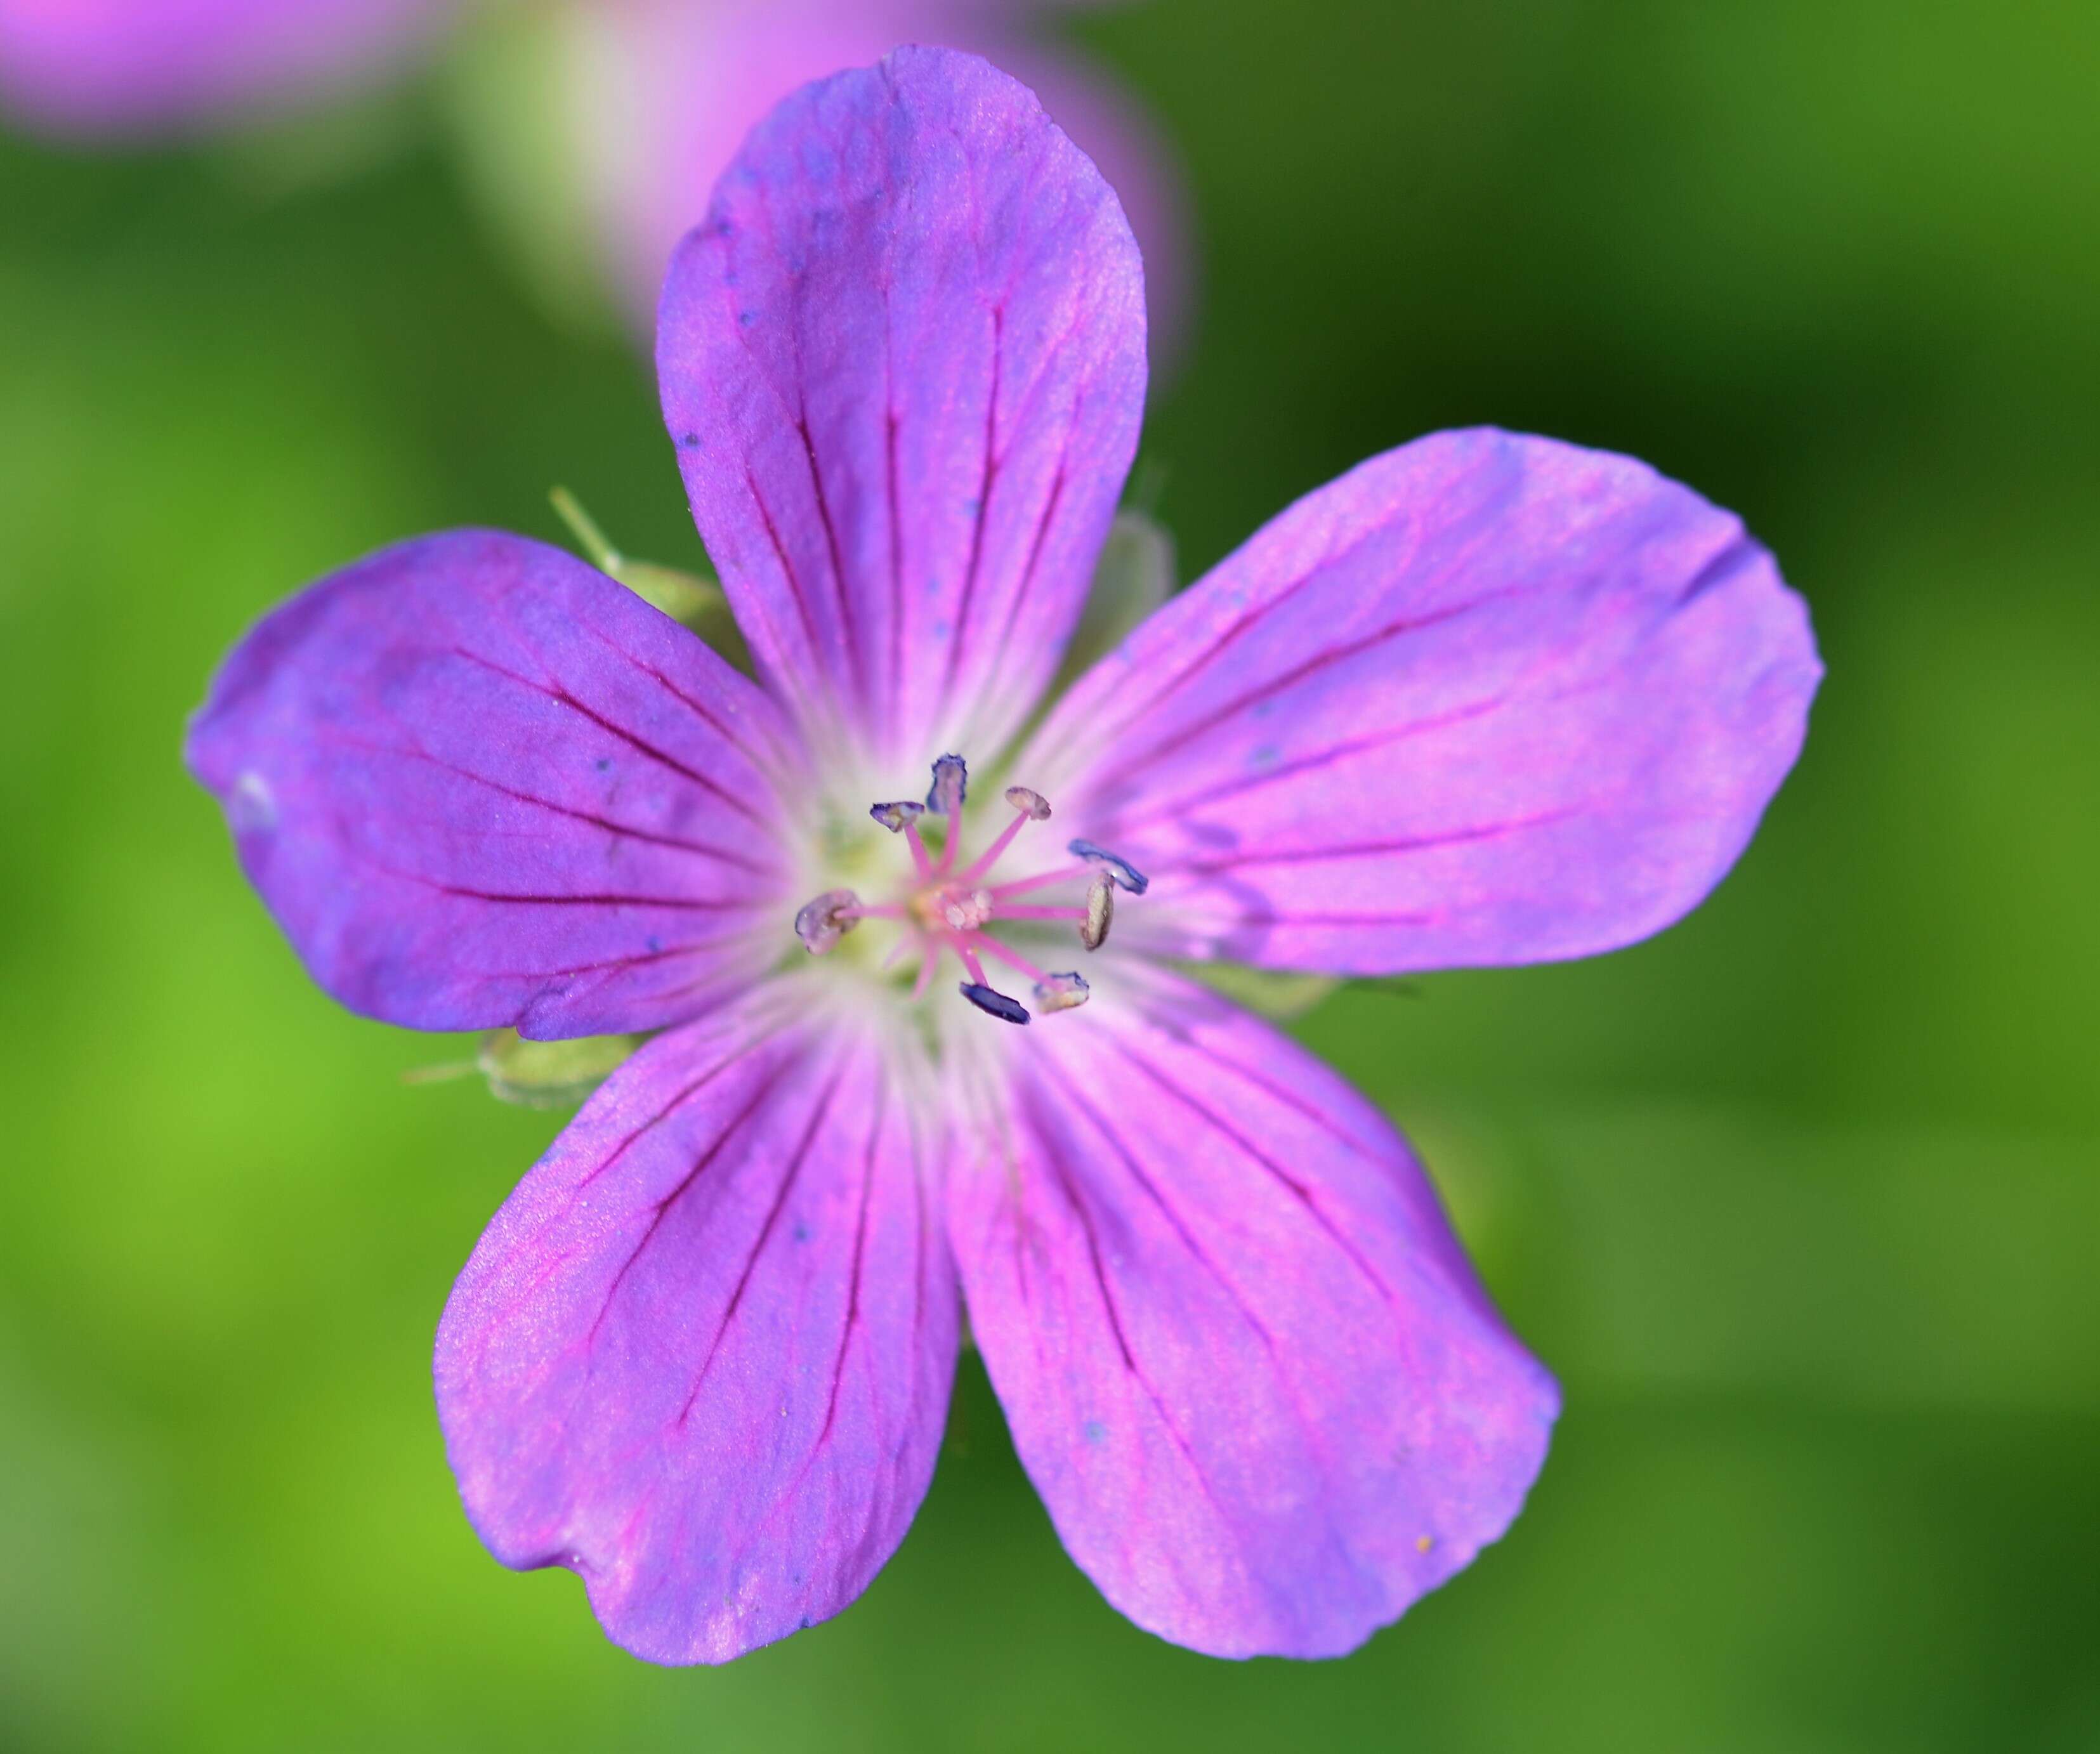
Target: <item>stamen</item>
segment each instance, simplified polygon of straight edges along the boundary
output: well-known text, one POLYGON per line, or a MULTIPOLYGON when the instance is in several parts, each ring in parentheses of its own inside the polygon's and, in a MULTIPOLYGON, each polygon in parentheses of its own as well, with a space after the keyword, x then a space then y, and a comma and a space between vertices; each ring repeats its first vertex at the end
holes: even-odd
POLYGON ((1051 1013, 1076 1007, 1087 1003, 1090 994, 1088 982, 1075 972, 1049 973, 1036 982, 1032 993, 1039 1010, 1051 1013))
POLYGON ((951 870, 955 863, 961 838, 961 815, 968 790, 967 765, 961 756, 951 753, 942 756, 933 765, 933 781, 926 800, 926 809, 946 818, 947 830, 941 856, 934 869, 943 874, 951 870))
POLYGON ((1109 877, 1104 873, 1096 875, 1089 886, 1079 933, 1083 946, 1089 951, 1097 950, 1108 936, 1114 914, 1114 887, 1109 877))
POLYGON ((967 765, 963 757, 954 754, 945 754, 933 764, 933 782, 925 801, 924 809, 951 818, 952 836, 954 819, 960 813, 967 795, 967 765))
POLYGON ((916 1001, 929 994, 946 954, 953 951, 965 975, 958 989, 973 1006, 1006 1022, 1025 1025, 1033 1017, 1029 1007, 991 985, 986 972, 987 961, 1000 965, 1031 984, 1035 1011, 1046 1013, 1071 1009, 1090 1001, 1090 983, 1076 971, 1044 972, 990 932, 997 922, 1073 921, 1087 951, 1100 949, 1110 932, 1118 888, 1142 896, 1149 881, 1128 859, 1092 841, 1074 839, 1067 844, 1074 862, 1002 884, 990 883, 990 874, 1026 825, 1049 819, 1053 809, 1044 795, 1024 785, 1002 788, 1012 818, 964 868, 959 869, 968 774, 964 757, 947 752, 933 762, 931 784, 924 802, 903 798, 869 804, 870 820, 903 839, 911 852, 916 879, 876 905, 863 903, 851 888, 827 890, 806 903, 795 915, 795 931, 810 954, 825 954, 863 919, 876 916, 899 927, 880 966, 887 972, 911 954, 918 959, 911 996, 916 1001), (1011 899, 1080 881, 1086 885, 1083 906, 1011 899), (931 853, 920 833, 921 820, 931 815, 945 818, 939 853, 931 853))
POLYGON ((933 869, 933 861, 917 829, 915 820, 907 820, 902 831, 919 878, 923 881, 932 875, 933 869))
POLYGON ((981 947, 986 954, 1006 964, 1033 981, 1039 981, 1045 978, 1043 972, 1009 947, 995 939, 986 937, 981 940, 981 947))
POLYGON ((993 1016, 1012 1024, 1026 1025, 1030 1021, 1029 1011, 1016 1000, 981 983, 966 981, 960 985, 959 989, 963 996, 978 1008, 993 1016))
POLYGON ((988 871, 997 862, 1026 822, 1048 819, 1052 808, 1041 795, 1027 787, 1016 786, 1007 787, 1004 796, 1017 813, 1003 831, 963 875, 965 879, 974 878, 988 871))
POLYGON ((1058 868, 995 886, 991 892, 996 900, 1088 875, 1094 867, 1083 863, 1058 868))
POLYGON ((1069 843, 1067 850, 1112 877, 1120 885, 1135 895, 1143 895, 1149 887, 1149 879, 1125 858, 1088 840, 1075 839, 1069 843))
POLYGON ((854 890, 841 888, 824 892, 804 906, 795 916, 794 929, 810 954, 822 955, 833 948, 842 936, 854 929, 861 916, 860 903, 854 890))

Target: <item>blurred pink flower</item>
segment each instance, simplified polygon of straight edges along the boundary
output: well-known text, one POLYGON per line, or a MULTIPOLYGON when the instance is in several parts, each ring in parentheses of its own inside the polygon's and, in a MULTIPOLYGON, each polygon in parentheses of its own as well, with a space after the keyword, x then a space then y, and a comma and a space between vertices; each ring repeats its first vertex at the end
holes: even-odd
POLYGON ((1180 196, 1170 152, 1134 100, 1096 68, 1042 42, 1028 27, 1045 6, 1002 0, 603 0, 574 7, 568 114, 599 239, 619 278, 643 313, 651 313, 672 249, 703 210, 715 180, 747 134, 783 95, 840 68, 870 64, 900 42, 934 42, 974 51, 1021 80, 1096 164, 1122 201, 1149 266, 1149 315, 1155 350, 1172 339, 1187 294, 1180 196))
POLYGON ((179 133, 223 124, 250 114, 280 112, 339 91, 396 64, 453 15, 451 0, 0 0, 0 104, 12 117, 42 131, 75 139, 179 133))
MULTIPOLYGON (((704 209, 709 189, 748 129, 783 95, 842 68, 867 64, 902 42, 938 43, 975 50, 1021 77, 1097 163, 1123 203, 1151 269, 1150 315, 1155 347, 1172 342, 1186 298, 1186 244, 1172 157, 1136 104, 1096 68, 1044 42, 1030 27, 1060 0, 566 0, 545 10, 563 36, 549 126, 564 135, 559 156, 580 167, 585 224, 623 307, 646 326, 673 246, 704 209)), ((516 0, 463 6, 456 0, 0 0, 0 111, 38 131, 71 139, 178 135, 289 111, 392 73, 479 13, 516 10, 516 0)))

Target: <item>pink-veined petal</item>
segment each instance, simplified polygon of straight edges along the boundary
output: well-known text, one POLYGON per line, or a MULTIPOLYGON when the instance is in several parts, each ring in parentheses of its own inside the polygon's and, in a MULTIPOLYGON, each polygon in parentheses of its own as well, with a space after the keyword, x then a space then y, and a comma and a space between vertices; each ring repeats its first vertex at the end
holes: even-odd
POLYGON ((282 110, 372 75, 435 32, 455 10, 450 0, 0 0, 0 99, 14 113, 53 131, 68 134, 148 133, 230 120, 251 111, 282 110))
POLYGON ((435 1383, 447 1447, 470 1518, 494 1555, 514 1568, 564 1564, 579 1573, 607 1634, 633 1654, 661 1663, 721 1662, 840 1611, 862 1591, 902 1538, 934 1468, 956 1351, 957 1304, 950 1256, 912 1122, 875 1042, 846 1025, 805 1021, 803 995, 763 989, 748 1003, 657 1038, 612 1076, 499 1211, 457 1284, 438 1335, 435 1383))
POLYGON ((1211 1655, 1322 1656, 1348 1651, 1465 1565, 1514 1518, 1544 1457, 1557 1391, 1491 1310, 1406 1145, 1370 1106, 1302 1050, 1214 996, 1164 975, 1140 976, 1127 959, 1083 1011, 1043 1020, 1008 1057, 1012 1112, 949 1172, 951 1224, 972 1326, 1026 1466, 1067 1549, 1118 1609, 1158 1635, 1211 1655))
POLYGON ((1136 443, 1145 381, 1142 275, 1136 250, 1114 193, 1024 88, 977 58, 947 50, 901 49, 876 67, 829 78, 788 99, 755 131, 717 187, 709 218, 676 254, 660 305, 658 358, 664 406, 697 520, 762 673, 823 737, 845 731, 873 761, 919 764, 945 747, 993 748, 1017 726, 1050 676, 1079 612, 1136 443))
POLYGON ((1136 632, 1075 686, 1020 763, 1079 832, 1119 851, 1154 879, 1145 903, 1118 923, 1123 941, 1177 954, 1362 975, 1578 956, 1623 945, 1670 924, 1702 899, 1739 856, 1799 750, 1820 670, 1804 607, 1736 518, 1632 459, 1497 430, 1440 433, 1373 460, 1298 503, 1136 632))
POLYGON ((267 615, 229 654, 188 730, 187 761, 224 808, 245 869, 316 981, 352 1010, 388 1021, 436 1030, 514 1025, 549 1038, 655 1027, 694 1015, 723 990, 743 985, 779 954, 788 906, 771 781, 787 733, 770 702, 682 627, 566 553, 501 533, 463 531, 405 542, 324 579, 267 615))

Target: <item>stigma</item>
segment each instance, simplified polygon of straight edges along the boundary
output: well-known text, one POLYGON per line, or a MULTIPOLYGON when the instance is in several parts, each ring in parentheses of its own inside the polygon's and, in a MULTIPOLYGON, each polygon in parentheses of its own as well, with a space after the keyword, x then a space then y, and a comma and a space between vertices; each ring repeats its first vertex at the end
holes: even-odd
POLYGON ((1073 931, 1089 953, 1105 941, 1113 919, 1114 888, 1142 896, 1148 881, 1127 859, 1088 840, 1070 840, 1063 860, 1024 875, 1003 877, 999 869, 1028 829, 1051 819, 1053 807, 1043 795, 1023 785, 1008 786, 1000 797, 1010 815, 989 843, 966 863, 963 859, 964 817, 969 795, 968 765, 961 756, 945 753, 935 761, 925 797, 876 802, 867 808, 870 818, 902 841, 911 862, 892 893, 869 902, 847 888, 825 891, 805 905, 795 916, 795 932, 810 955, 827 955, 865 919, 893 922, 898 938, 884 968, 918 959, 911 997, 925 998, 945 958, 953 955, 961 973, 959 991, 980 1013, 1021 1026, 1032 1020, 1029 1007, 995 984, 994 975, 1026 982, 1038 1014, 1072 1010, 1088 1002, 1090 984, 1074 970, 1044 972, 994 928, 1017 923, 1029 936, 1057 923, 1073 931), (1032 897, 1031 892, 1084 882, 1084 901, 1048 905, 1032 897), (929 847, 920 829, 942 824, 938 849, 929 847))

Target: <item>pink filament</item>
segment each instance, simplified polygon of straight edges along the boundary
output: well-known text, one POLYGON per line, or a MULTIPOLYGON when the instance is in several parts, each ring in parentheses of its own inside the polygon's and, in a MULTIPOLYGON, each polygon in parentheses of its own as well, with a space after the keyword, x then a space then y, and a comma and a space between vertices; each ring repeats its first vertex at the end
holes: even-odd
POLYGON ((990 892, 996 900, 1008 895, 1021 893, 1055 883, 1089 875, 1092 868, 1083 863, 1075 864, 994 887, 990 892))
POLYGON ((1013 818, 978 858, 963 873, 961 880, 970 880, 988 871, 1012 841, 1026 822, 1031 819, 1026 812, 1017 809, 1013 818))
POLYGON ((1032 981, 1040 982, 1045 978, 1042 972, 999 941, 986 936, 982 941, 982 946, 986 954, 1004 963, 1032 981))
POLYGON ((923 879, 933 875, 933 864, 914 822, 907 821, 903 831, 909 845, 918 875, 923 879))

